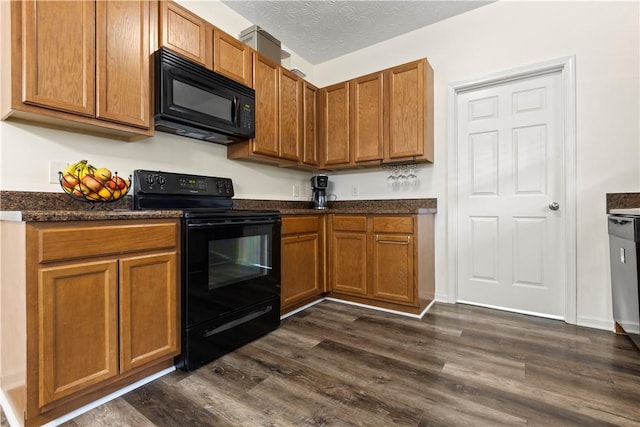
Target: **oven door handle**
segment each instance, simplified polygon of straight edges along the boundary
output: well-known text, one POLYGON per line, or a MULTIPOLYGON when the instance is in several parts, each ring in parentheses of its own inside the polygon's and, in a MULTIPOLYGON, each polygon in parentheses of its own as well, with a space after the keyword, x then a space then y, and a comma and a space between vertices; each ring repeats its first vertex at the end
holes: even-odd
POLYGON ((273 309, 272 304, 261 309, 244 316, 238 319, 232 321, 213 329, 206 331, 201 335, 204 337, 209 337, 213 335, 230 329, 236 326, 247 322, 257 318, 269 312, 273 309))
POLYGON ((187 223, 187 228, 207 228, 223 226, 234 225, 255 225, 274 224, 277 222, 272 219, 266 220, 225 220, 209 222, 197 223, 187 223))

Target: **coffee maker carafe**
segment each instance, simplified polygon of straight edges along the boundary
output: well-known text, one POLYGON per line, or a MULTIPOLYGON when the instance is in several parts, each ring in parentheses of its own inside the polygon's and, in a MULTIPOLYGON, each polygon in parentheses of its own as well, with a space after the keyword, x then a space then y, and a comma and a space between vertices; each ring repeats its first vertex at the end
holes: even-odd
POLYGON ((315 209, 328 209, 326 191, 328 184, 328 177, 325 175, 315 175, 311 177, 311 185, 313 193, 313 203, 315 209))

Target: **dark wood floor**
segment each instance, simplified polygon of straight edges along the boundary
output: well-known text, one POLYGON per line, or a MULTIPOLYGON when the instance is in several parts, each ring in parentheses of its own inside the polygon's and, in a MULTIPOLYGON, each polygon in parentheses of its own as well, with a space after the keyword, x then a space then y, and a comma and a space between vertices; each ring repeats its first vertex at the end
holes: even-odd
POLYGON ((191 373, 177 371, 72 420, 64 426, 352 426, 356 425, 377 426, 500 426, 592 426, 640 426, 640 353, 626 336, 569 325, 561 322, 463 305, 436 304, 422 321, 326 301, 284 320, 278 330, 191 373))

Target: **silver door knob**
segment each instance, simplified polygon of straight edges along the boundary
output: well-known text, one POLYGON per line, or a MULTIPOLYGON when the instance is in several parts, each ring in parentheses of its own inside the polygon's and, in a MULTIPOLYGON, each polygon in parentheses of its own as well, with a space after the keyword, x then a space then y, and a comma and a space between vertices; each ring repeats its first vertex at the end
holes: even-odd
POLYGON ((548 205, 549 209, 555 211, 559 209, 559 203, 557 202, 553 202, 548 205))

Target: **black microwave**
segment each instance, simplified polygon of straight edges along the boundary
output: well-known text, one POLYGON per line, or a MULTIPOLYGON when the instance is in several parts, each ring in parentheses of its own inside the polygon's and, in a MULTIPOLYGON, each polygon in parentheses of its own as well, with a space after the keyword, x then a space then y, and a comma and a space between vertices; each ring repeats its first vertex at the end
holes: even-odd
POLYGON ((254 90, 173 53, 163 47, 154 54, 155 80, 155 130, 221 144, 225 144, 250 139, 255 136, 255 94, 254 90))

